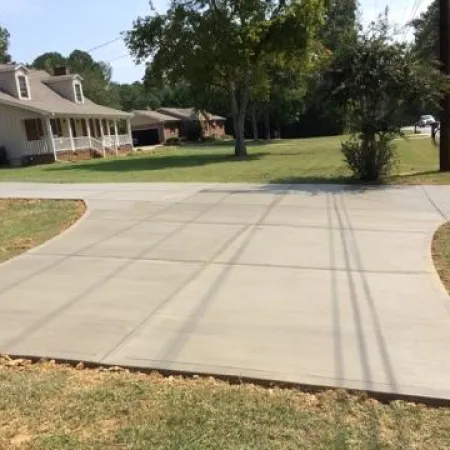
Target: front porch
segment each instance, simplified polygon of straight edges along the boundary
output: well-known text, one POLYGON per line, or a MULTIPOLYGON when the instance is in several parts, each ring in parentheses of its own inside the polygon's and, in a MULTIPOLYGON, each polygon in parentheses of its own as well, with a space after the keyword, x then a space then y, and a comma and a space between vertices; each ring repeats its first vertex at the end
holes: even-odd
POLYGON ((94 157, 104 157, 108 155, 117 155, 129 152, 133 147, 130 119, 89 118, 71 117, 44 117, 24 121, 27 138, 25 148, 26 156, 34 157, 46 155, 50 157, 54 154, 54 160, 81 159, 88 159, 94 157))

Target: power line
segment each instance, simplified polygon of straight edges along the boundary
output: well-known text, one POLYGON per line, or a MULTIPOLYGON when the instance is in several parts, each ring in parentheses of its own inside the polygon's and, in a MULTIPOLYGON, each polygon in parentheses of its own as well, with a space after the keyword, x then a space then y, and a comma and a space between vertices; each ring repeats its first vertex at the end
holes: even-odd
POLYGON ((411 10, 411 12, 409 18, 406 23, 404 29, 403 40, 407 40, 406 39, 410 30, 410 24, 417 14, 421 5, 421 0, 415 0, 415 1, 411 10))
POLYGON ((107 63, 115 62, 115 61, 123 59, 127 57, 129 57, 131 56, 127 53, 108 61, 104 61, 107 63))
POLYGON ((122 40, 122 36, 120 36, 116 38, 112 40, 111 40, 99 45, 88 50, 87 49, 87 53, 90 53, 102 48, 103 48, 116 42, 120 40, 122 40))

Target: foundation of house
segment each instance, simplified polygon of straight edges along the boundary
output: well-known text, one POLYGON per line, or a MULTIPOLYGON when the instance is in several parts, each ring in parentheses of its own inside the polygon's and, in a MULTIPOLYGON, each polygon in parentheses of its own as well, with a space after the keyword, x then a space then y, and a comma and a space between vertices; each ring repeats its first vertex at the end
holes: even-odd
MULTIPOLYGON (((62 161, 78 161, 102 158, 104 157, 103 152, 96 149, 85 148, 87 149, 78 149, 74 151, 59 151, 57 154, 57 160, 62 161)), ((45 154, 33 155, 27 155, 22 160, 22 165, 30 165, 47 164, 55 162, 55 157, 53 153, 43 153, 45 154)), ((130 145, 123 145, 117 149, 111 149, 109 148, 105 149, 105 157, 117 156, 118 155, 123 156, 128 154, 133 151, 133 147, 130 145)))

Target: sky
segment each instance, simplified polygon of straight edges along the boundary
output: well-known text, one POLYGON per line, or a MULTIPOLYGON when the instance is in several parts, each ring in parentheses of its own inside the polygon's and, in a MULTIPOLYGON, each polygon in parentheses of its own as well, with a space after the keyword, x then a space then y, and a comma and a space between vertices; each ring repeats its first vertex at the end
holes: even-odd
MULTIPOLYGON (((135 18, 147 15, 150 11, 148 0, 78 0, 74 1, 64 0, 0 0, 0 24, 8 29, 11 35, 11 52, 14 62, 30 63, 39 55, 48 51, 57 51, 66 56, 76 49, 87 51, 118 38, 122 32, 130 29, 135 18)), ((137 66, 129 55, 123 41, 121 39, 91 52, 94 59, 110 62, 113 69, 113 80, 119 82, 131 82, 142 79, 144 71, 143 65, 137 66)), ((413 18, 412 14, 415 3, 419 4, 416 16, 426 9, 433 0, 390 0, 360 0, 363 20, 366 24, 376 18, 389 5, 391 21, 402 26, 413 18)), ((154 0, 153 4, 158 11, 164 11, 168 4, 167 0, 154 0)))

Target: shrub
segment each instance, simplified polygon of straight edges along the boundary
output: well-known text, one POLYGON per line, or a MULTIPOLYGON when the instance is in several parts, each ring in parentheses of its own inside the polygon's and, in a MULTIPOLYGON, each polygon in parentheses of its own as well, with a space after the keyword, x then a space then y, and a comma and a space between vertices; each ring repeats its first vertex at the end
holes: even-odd
POLYGON ((181 141, 179 137, 170 137, 172 138, 168 138, 165 143, 166 146, 174 146, 181 145, 181 141))
POLYGON ((342 144, 342 151, 344 155, 346 163, 358 180, 369 181, 377 181, 388 175, 396 163, 397 152, 394 142, 394 136, 390 134, 379 134, 372 139, 369 139, 363 135, 358 136, 354 135, 347 141, 342 144))
POLYGON ((213 134, 208 136, 203 136, 201 139, 202 142, 206 143, 211 142, 215 142, 221 139, 216 135, 213 134))
POLYGON ((6 149, 5 147, 0 147, 0 166, 5 166, 9 165, 9 161, 6 149))

